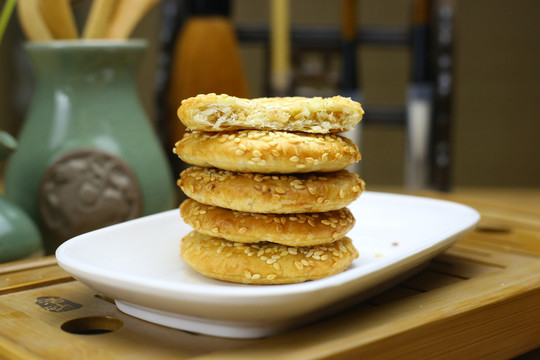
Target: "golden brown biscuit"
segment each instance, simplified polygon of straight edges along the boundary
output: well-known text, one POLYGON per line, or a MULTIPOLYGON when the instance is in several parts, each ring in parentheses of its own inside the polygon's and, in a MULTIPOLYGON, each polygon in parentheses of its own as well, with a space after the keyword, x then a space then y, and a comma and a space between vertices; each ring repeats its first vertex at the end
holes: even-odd
POLYGON ((191 167, 182 172, 177 183, 187 196, 201 203, 239 211, 262 213, 274 213, 278 214, 323 212, 337 210, 345 207, 357 198, 365 188, 365 182, 355 174, 346 170, 330 173, 318 173, 287 175, 270 175, 251 173, 241 173, 211 168, 191 167))
POLYGON ((293 247, 265 242, 249 244, 230 241, 192 231, 181 242, 181 257, 196 271, 208 277, 231 282, 250 284, 280 284, 295 283, 324 278, 341 272, 348 268, 354 259, 358 257, 358 253, 349 238, 344 238, 330 244, 307 247, 293 247))
POLYGON ((191 199, 187 199, 180 206, 181 215, 185 222, 199 232, 207 235, 216 236, 233 241, 250 243, 266 241, 291 246, 310 246, 333 242, 345 236, 354 226, 355 220, 351 212, 346 208, 338 210, 320 213, 294 214, 265 214, 241 212, 203 204, 191 199))
POLYGON ((362 118, 364 112, 360 104, 350 99, 339 96, 328 98, 312 98, 298 97, 245 99, 226 95, 202 94, 195 97, 183 100, 177 112, 179 118, 188 129, 207 131, 224 131, 248 129, 296 131, 314 133, 336 133, 351 130, 362 118))
POLYGON ((343 169, 359 161, 361 156, 356 145, 348 139, 338 135, 329 135, 293 133, 274 131, 243 130, 245 131, 216 133, 195 131, 184 135, 183 139, 177 142, 173 151, 184 161, 190 164, 205 167, 214 167, 226 170, 242 172, 279 173, 333 172, 343 169))

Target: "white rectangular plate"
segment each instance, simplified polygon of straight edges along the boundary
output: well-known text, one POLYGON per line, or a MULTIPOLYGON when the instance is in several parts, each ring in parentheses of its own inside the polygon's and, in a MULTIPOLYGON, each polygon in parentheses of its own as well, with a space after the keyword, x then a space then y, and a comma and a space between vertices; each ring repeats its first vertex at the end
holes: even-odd
POLYGON ((62 244, 56 252, 59 265, 79 280, 102 294, 115 299, 117 307, 124 312, 142 319, 167 326, 194 332, 226 337, 247 338, 261 337, 314 321, 360 301, 377 289, 387 287, 406 276, 436 255, 442 252, 475 226, 481 216, 472 208, 452 202, 402 195, 366 192, 349 207, 356 219, 356 225, 349 234, 360 254, 347 271, 324 279, 291 285, 246 285, 229 283, 207 278, 193 271, 179 256, 179 244, 182 237, 192 230, 180 217, 178 210, 172 210, 90 232, 76 237, 62 244))

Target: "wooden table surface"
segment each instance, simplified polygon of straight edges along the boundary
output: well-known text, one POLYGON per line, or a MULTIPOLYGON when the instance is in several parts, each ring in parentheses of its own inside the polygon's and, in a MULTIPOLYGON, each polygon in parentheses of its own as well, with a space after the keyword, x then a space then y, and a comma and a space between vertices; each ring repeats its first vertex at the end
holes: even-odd
POLYGON ((475 358, 508 359, 538 348, 540 341, 540 189, 459 189, 451 194, 425 192, 418 195, 446 199, 470 205, 480 211, 482 218, 477 228, 447 251, 430 262, 426 269, 393 288, 330 318, 305 327, 263 339, 247 340, 226 339, 190 333, 153 324, 131 317, 118 311, 112 301, 73 279, 56 265, 54 256, 0 265, 0 358, 19 359, 296 359, 438 359, 475 358), (94 329, 109 329, 104 333, 90 334, 94 329))

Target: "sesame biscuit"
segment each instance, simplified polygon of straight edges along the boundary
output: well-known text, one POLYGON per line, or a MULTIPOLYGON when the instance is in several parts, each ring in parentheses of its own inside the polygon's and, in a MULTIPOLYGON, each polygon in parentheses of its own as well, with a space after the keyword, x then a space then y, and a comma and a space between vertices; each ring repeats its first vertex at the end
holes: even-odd
POLYGON ((310 246, 333 242, 345 236, 354 226, 355 220, 351 212, 346 208, 338 210, 320 213, 292 214, 266 214, 242 212, 202 204, 188 198, 180 206, 181 215, 185 222, 199 232, 207 235, 216 236, 233 241, 248 243, 267 241, 292 246, 310 246))
POLYGON ((358 253, 349 238, 343 238, 330 244, 306 247, 293 247, 266 242, 258 243, 246 243, 234 242, 193 231, 182 239, 180 255, 194 270, 210 278, 232 282, 248 284, 280 284, 295 283, 324 278, 341 272, 348 268, 354 259, 358 257, 358 253))
POLYGON ((358 198, 365 188, 365 182, 356 175, 346 170, 329 173, 318 173, 287 175, 270 175, 255 173, 244 173, 234 172, 213 168, 191 167, 182 172, 177 183, 188 197, 204 204, 239 211, 249 212, 282 214, 323 212, 337 210, 345 207, 358 198))
POLYGON ((177 142, 173 151, 184 161, 190 164, 205 167, 214 167, 226 170, 242 172, 275 173, 283 173, 330 172, 343 169, 359 161, 361 156, 356 145, 347 138, 337 135, 330 134, 325 135, 319 134, 292 133, 277 131, 244 130, 240 131, 216 133, 195 131, 185 134, 182 140, 177 142))
POLYGON ((197 96, 183 100, 177 114, 182 123, 189 129, 207 131, 224 131, 250 129, 296 131, 314 133, 337 133, 351 130, 362 118, 364 112, 360 104, 348 98, 337 96, 329 98, 281 97, 249 99, 239 98, 233 96, 210 94, 202 94, 197 96))

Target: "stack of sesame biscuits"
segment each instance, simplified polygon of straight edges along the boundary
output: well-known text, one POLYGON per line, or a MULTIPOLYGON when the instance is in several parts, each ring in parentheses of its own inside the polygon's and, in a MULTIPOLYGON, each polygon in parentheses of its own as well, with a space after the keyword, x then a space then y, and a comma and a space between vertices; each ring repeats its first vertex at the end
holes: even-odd
POLYGON ((225 95, 206 94, 184 100, 177 114, 188 130, 173 150, 184 162, 195 165, 181 172, 178 184, 188 197, 180 206, 181 215, 185 222, 195 229, 181 241, 181 257, 194 269, 205 276, 226 281, 251 284, 275 284, 294 283, 323 278, 344 271, 358 255, 350 239, 345 236, 354 226, 354 217, 346 206, 359 197, 365 186, 363 180, 345 168, 360 160, 360 154, 355 144, 336 133, 350 130, 362 119, 363 111, 360 104, 344 97, 320 98, 304 98, 300 97, 243 99, 225 95))

